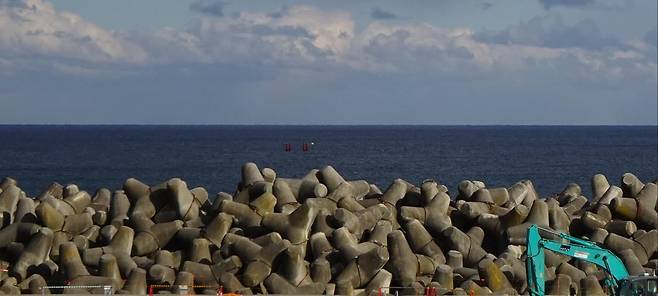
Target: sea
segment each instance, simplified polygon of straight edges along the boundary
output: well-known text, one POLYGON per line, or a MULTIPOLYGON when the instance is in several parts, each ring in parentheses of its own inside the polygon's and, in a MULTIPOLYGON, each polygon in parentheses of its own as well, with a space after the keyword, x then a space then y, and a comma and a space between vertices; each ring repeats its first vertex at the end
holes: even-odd
POLYGON ((578 183, 587 197, 591 195, 590 177, 598 173, 604 173, 612 184, 619 184, 622 173, 631 172, 644 181, 654 181, 658 176, 658 135, 656 126, 261 126, 136 126, 0 125, 0 177, 8 176, 17 180, 28 196, 36 196, 52 182, 74 184, 91 193, 102 187, 113 190, 120 189, 125 179, 133 177, 153 186, 176 176, 185 180, 190 188, 200 186, 206 188, 212 197, 218 192, 234 192, 240 179, 242 163, 254 162, 261 168, 269 167, 275 170, 278 176, 292 178, 304 176, 310 170, 331 164, 346 180, 364 179, 385 190, 397 177, 419 185, 424 179, 433 179, 449 188, 452 196, 456 196, 456 186, 462 180, 482 180, 489 187, 508 187, 521 180, 530 179, 542 197, 558 193, 569 183, 578 183))

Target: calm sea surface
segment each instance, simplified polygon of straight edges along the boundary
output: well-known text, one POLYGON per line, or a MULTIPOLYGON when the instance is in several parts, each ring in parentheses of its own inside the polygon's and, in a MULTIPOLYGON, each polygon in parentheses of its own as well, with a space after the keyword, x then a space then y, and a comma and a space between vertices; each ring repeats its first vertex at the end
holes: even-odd
POLYGON ((253 161, 261 167, 273 167, 279 176, 300 177, 311 169, 331 164, 347 179, 365 179, 385 189, 395 178, 402 178, 417 184, 425 179, 432 178, 449 187, 454 194, 457 183, 465 178, 483 180, 489 186, 509 186, 522 179, 531 179, 542 196, 558 192, 571 182, 577 182, 589 196, 591 175, 601 172, 607 175, 610 181, 617 184, 623 172, 632 172, 645 181, 653 181, 658 175, 658 143, 657 127, 608 127, 418 126, 0 126, 0 177, 9 176, 17 179, 29 196, 35 196, 51 182, 74 183, 91 193, 101 186, 117 190, 126 178, 135 177, 149 184, 155 184, 172 177, 181 177, 190 187, 203 186, 212 194, 221 191, 233 192, 240 178, 240 167, 244 162, 253 161), (311 143, 310 152, 302 152, 302 143, 311 143), (291 144, 292 152, 284 152, 285 143, 291 144))

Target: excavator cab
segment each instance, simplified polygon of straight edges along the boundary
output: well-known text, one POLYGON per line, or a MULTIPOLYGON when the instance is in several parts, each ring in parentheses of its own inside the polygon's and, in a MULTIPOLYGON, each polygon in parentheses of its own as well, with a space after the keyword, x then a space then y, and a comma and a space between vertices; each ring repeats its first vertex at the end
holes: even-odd
POLYGON ((654 276, 645 275, 643 276, 632 276, 625 279, 620 282, 618 293, 619 296, 654 296, 658 295, 658 277, 654 276))

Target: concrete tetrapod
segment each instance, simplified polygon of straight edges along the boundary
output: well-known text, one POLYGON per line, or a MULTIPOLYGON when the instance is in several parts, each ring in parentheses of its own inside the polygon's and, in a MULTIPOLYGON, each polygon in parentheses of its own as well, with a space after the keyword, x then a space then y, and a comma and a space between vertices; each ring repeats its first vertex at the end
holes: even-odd
MULTIPOLYGON (((0 228, 0 265, 11 271, 0 275, 0 291, 13 293, 34 291, 48 279, 69 280, 71 284, 111 285, 121 293, 146 293, 146 283, 222 285, 225 292, 255 293, 340 293, 353 294, 378 293, 378 287, 405 286, 400 292, 422 292, 433 286, 439 294, 497 293, 526 293, 526 275, 523 252, 527 224, 534 223, 602 244, 620 256, 632 273, 638 274, 657 266, 658 232, 653 225, 658 197, 656 182, 644 182, 632 174, 625 174, 615 187, 602 174, 592 178, 593 198, 591 204, 578 184, 569 184, 556 196, 540 198, 531 181, 525 180, 508 187, 489 188, 482 181, 464 181, 459 184, 457 200, 451 200, 447 187, 432 180, 425 180, 418 186, 398 178, 383 192, 375 185, 362 180, 346 181, 333 167, 311 170, 301 178, 284 178, 268 167, 260 170, 255 164, 245 164, 235 195, 219 192, 213 204, 208 201, 208 192, 200 187, 189 189, 183 180, 174 178, 151 187, 134 178, 126 180, 120 190, 98 189, 93 197, 73 183, 65 186, 53 183, 35 199, 20 190, 15 180, 5 179, 0 194, 0 206, 5 225, 0 228)), ((551 292, 564 293, 580 289, 580 294, 599 293, 593 278, 601 276, 601 269, 546 250, 545 255, 547 286, 551 292)), ((87 293, 87 289, 67 289, 66 293, 87 293)), ((211 292, 215 289, 198 289, 194 292, 211 292)))
POLYGON ((116 227, 122 226, 124 221, 128 218, 128 212, 130 209, 130 202, 123 190, 118 190, 114 192, 111 200, 110 209, 110 213, 111 223, 116 227))
POLYGON ((3 226, 11 223, 16 219, 14 214, 17 208, 18 202, 22 194, 20 189, 14 184, 9 184, 3 190, 0 194, 0 213, 2 214, 3 226))
POLYGON ((314 282, 327 284, 331 281, 332 277, 332 268, 331 263, 327 260, 325 256, 318 258, 314 259, 310 266, 310 272, 311 280, 314 282))
POLYGON ((30 274, 34 273, 33 269, 37 268, 41 264, 48 258, 48 253, 52 245, 54 235, 51 229, 45 228, 41 228, 30 240, 11 270, 10 275, 14 277, 19 281, 26 278, 30 274))
POLYGON ((397 219, 398 214, 397 205, 398 201, 402 199, 406 195, 408 187, 408 183, 401 179, 396 179, 386 190, 381 198, 381 200, 386 206, 389 210, 390 216, 384 218, 389 221, 390 221, 394 229, 399 229, 400 225, 397 219))
POLYGON ((612 210, 616 215, 625 220, 631 220, 638 221, 641 226, 646 230, 649 230, 658 228, 658 214, 655 209, 648 207, 643 207, 637 199, 633 198, 620 197, 614 199, 609 203, 612 210))
POLYGON ((70 281, 76 279, 81 276, 91 275, 83 264, 75 244, 67 242, 60 245, 60 259, 59 264, 62 268, 65 273, 66 279, 70 281))
POLYGON ((326 200, 327 199, 335 203, 337 207, 346 209, 352 212, 364 210, 364 206, 360 204, 357 200, 357 190, 351 183, 347 182, 342 182, 336 189, 326 196, 326 200))
POLYGON ((22 222, 35 223, 37 219, 35 211, 36 205, 33 199, 21 196, 17 204, 15 214, 14 212, 15 219, 14 217, 14 222, 22 222))
POLYGON ((309 234, 313 223, 318 212, 316 207, 311 206, 312 203, 310 199, 303 204, 288 215, 286 214, 274 213, 263 216, 262 225, 274 231, 281 233, 283 237, 289 240, 292 245, 299 245, 303 244, 303 255, 306 249, 305 245, 309 238, 309 234))
POLYGON ((567 262, 562 262, 555 270, 556 274, 563 274, 568 276, 575 282, 579 282, 579 281, 587 276, 584 271, 583 271, 572 265, 567 262))
POLYGON ((136 268, 131 271, 129 276, 122 289, 122 290, 118 291, 118 294, 136 294, 143 295, 147 293, 147 284, 146 286, 147 280, 146 275, 147 275, 145 270, 141 268, 136 268))
MULTIPOLYGON (((183 221, 177 220, 175 221, 156 224, 152 222, 148 225, 144 225, 136 234, 133 240, 132 249, 132 254, 138 256, 150 254, 167 245, 174 236, 183 226, 183 221)), ((151 221, 150 219, 144 217, 144 220, 151 221)))
MULTIPOLYGON (((392 274, 388 271, 384 269, 380 269, 365 287, 365 291, 366 295, 371 295, 375 293, 379 293, 380 289, 383 294, 389 294, 389 287, 391 287, 392 278, 392 274)), ((329 292, 331 291, 327 291, 327 294, 334 294, 329 292)))
POLYGON ((61 231, 72 237, 85 231, 92 227, 93 224, 92 215, 88 213, 73 214, 66 216, 61 213, 56 209, 47 203, 40 203, 35 210, 38 220, 46 226, 54 231, 61 231))
POLYGON ((326 185, 327 188, 330 193, 336 190, 341 184, 346 182, 344 178, 331 166, 325 166, 319 170, 316 174, 319 181, 326 185))
POLYGON ((495 265, 493 261, 489 259, 484 259, 478 263, 478 267, 480 278, 484 279, 488 286, 493 292, 503 294, 510 294, 514 295, 518 293, 512 286, 501 270, 495 265))
POLYGON ((265 192, 259 196, 251 201, 249 205, 258 215, 262 216, 273 213, 277 200, 275 196, 270 192, 265 192))
POLYGON ((621 198, 623 196, 623 192, 621 188, 613 185, 609 187, 607 191, 602 195, 600 199, 596 201, 597 204, 610 205, 611 201, 617 198, 621 198))
POLYGON ((300 205, 295 195, 290 188, 289 183, 285 181, 275 180, 273 184, 273 193, 276 197, 276 202, 275 209, 279 212, 286 214, 290 213, 300 205))
POLYGON ((354 213, 348 210, 341 208, 335 210, 333 217, 338 226, 347 228, 353 234, 360 239, 364 231, 371 230, 375 227, 376 223, 386 216, 390 215, 387 207, 381 204, 377 204, 377 205, 369 207, 354 213))
POLYGON ((99 275, 103 277, 111 278, 113 282, 113 286, 115 291, 121 289, 124 283, 118 266, 117 260, 115 256, 111 254, 105 254, 101 257, 100 262, 99 275))
POLYGON ((181 271, 188 272, 194 275, 194 279, 195 283, 204 286, 213 287, 217 286, 218 281, 217 276, 209 265, 190 261, 185 261, 182 266, 181 271))
POLYGON ((298 246, 290 246, 282 252, 279 268, 277 269, 277 273, 284 278, 295 287, 303 286, 312 283, 309 270, 309 264, 304 259, 303 251, 298 246))
POLYGON ((195 295, 193 286, 195 282, 195 278, 193 274, 185 271, 180 271, 182 272, 178 272, 176 279, 173 286, 172 291, 174 294, 195 295))
POLYGON ((29 294, 40 294, 44 295, 47 294, 51 294, 50 289, 47 287, 48 285, 44 277, 38 274, 34 274, 22 281, 18 286, 23 292, 27 292, 29 294))
POLYGON ((153 283, 165 285, 172 285, 175 280, 175 270, 171 267, 156 263, 149 268, 148 273, 148 280, 153 283))
POLYGON ((133 268, 136 268, 137 266, 130 256, 133 243, 134 231, 130 228, 126 226, 121 226, 110 242, 107 246, 92 248, 84 250, 82 258, 85 264, 91 266, 98 266, 102 255, 105 254, 113 254, 116 258, 122 275, 127 276, 133 268))
POLYGON ((66 203, 73 209, 74 213, 78 214, 82 213, 87 206, 91 203, 91 196, 85 191, 79 191, 66 197, 62 200, 66 203))
POLYGON ((358 256, 343 269, 336 279, 336 288, 335 292, 338 294, 348 295, 353 294, 355 288, 360 288, 365 285, 373 279, 384 265, 388 262, 389 258, 388 250, 382 247, 378 247, 358 256))
POLYGON ((562 274, 558 274, 549 286, 547 290, 549 295, 571 295, 571 289, 576 290, 570 276, 562 274))
POLYGON ((655 240, 658 240, 658 230, 652 230, 637 238, 637 240, 632 240, 621 236, 611 232, 606 238, 604 242, 605 246, 619 255, 625 250, 631 250, 639 260, 641 265, 646 264, 656 251, 658 244, 655 240))
POLYGON ((247 163, 242 166, 242 180, 238 187, 234 200, 240 203, 248 204, 250 200, 254 199, 256 197, 261 195, 266 192, 272 192, 272 183, 266 182, 263 176, 256 165, 257 164, 251 163, 247 163))
POLYGON ((464 266, 469 267, 473 267, 477 266, 478 262, 486 256, 487 252, 482 249, 477 243, 472 243, 471 239, 468 235, 452 225, 442 232, 442 236, 447 239, 447 243, 451 249, 456 250, 462 254, 466 254, 463 258, 463 262, 464 266))
POLYGON ((217 247, 220 247, 225 236, 231 228, 233 221, 233 216, 223 213, 218 213, 215 217, 202 231, 202 235, 217 247))
POLYGON ((255 258, 256 258, 261 251, 262 247, 245 237, 232 233, 228 233, 225 237, 221 248, 220 249, 224 258, 234 255, 238 256, 242 262, 251 262, 255 258))
POLYGON ((308 198, 321 198, 327 196, 328 192, 328 188, 318 180, 317 176, 318 170, 311 170, 306 176, 301 179, 279 178, 275 181, 285 182, 286 183, 297 200, 302 202, 308 198))
POLYGON ((559 203, 556 199, 547 199, 546 201, 548 209, 549 221, 549 226, 553 229, 557 231, 564 232, 568 232, 571 223, 570 214, 561 207, 559 203))
POLYGON ((535 224, 542 227, 549 228, 549 222, 548 205, 542 200, 534 200, 531 207, 530 206, 530 211, 524 223, 509 228, 505 231, 509 244, 525 244, 526 242, 527 229, 531 224, 535 224))
POLYGON ((256 212, 251 209, 248 205, 241 203, 229 200, 221 200, 219 207, 219 211, 233 216, 235 219, 235 224, 240 227, 247 228, 253 227, 257 227, 261 225, 261 220, 264 218, 256 212))
POLYGON ((252 293, 251 289, 244 287, 233 273, 223 272, 216 276, 218 277, 219 284, 224 288, 224 292, 237 292, 244 295, 251 295, 252 293))
POLYGON ((0 293, 12 295, 13 294, 20 294, 20 290, 18 286, 18 284, 15 278, 11 277, 4 279, 1 285, 0 286, 0 293))
POLYGON ((316 233, 320 232, 324 233, 326 237, 331 237, 332 233, 335 229, 330 223, 333 219, 332 211, 325 209, 320 209, 314 221, 312 226, 311 233, 316 233))
POLYGON ((261 170, 261 174, 266 182, 273 183, 276 179, 277 175, 275 170, 271 168, 264 168, 262 169, 261 170))
POLYGON ((134 178, 129 178, 124 182, 122 187, 124 192, 128 198, 131 204, 130 215, 143 215, 146 217, 151 218, 155 215, 158 210, 154 204, 151 199, 151 194, 149 186, 134 178))
POLYGON ((412 220, 406 223, 405 227, 407 231, 407 239, 411 246, 413 251, 418 254, 422 254, 430 257, 434 260, 436 264, 444 264, 446 260, 442 250, 434 241, 432 237, 429 233, 418 220, 412 220))
POLYGON ((395 230, 388 234, 388 248, 390 260, 388 261, 386 269, 393 273, 393 283, 403 286, 409 286, 416 281, 416 275, 433 275, 437 267, 437 263, 430 257, 422 255, 414 254, 403 234, 401 230, 395 230))
POLYGON ((593 196, 592 197, 592 202, 597 203, 598 201, 605 193, 610 187, 610 185, 605 175, 601 174, 595 174, 591 179, 591 184, 593 196))
POLYGON ((21 222, 17 223, 13 223, 5 227, 0 230, 0 248, 8 246, 11 242, 25 242, 34 234, 38 232, 42 228, 38 225, 33 223, 26 223, 21 222))
MULTIPOLYGON (((572 216, 576 215, 582 211, 583 209, 589 202, 587 198, 583 196, 578 196, 578 197, 570 199, 567 203, 562 206, 562 207, 567 214, 572 216)), ((609 219, 611 216, 609 209, 606 206, 601 209, 605 209, 608 215, 606 215, 609 219)), ((602 214, 599 210, 597 213, 602 214)))
POLYGON ((211 270, 216 279, 219 281, 217 276, 221 273, 226 272, 230 273, 235 274, 240 270, 241 270, 243 266, 242 262, 238 256, 229 256, 231 257, 221 260, 215 261, 216 263, 211 266, 211 270))
POLYGON ((300 286, 294 286, 283 277, 276 273, 273 273, 268 276, 264 282, 264 284, 268 291, 274 294, 307 294, 305 295, 314 294, 321 294, 325 289, 325 285, 321 283, 312 283, 300 286))
POLYGON ((199 216, 199 205, 196 201, 193 194, 188 188, 186 183, 180 179, 176 178, 167 181, 167 188, 176 205, 180 219, 184 221, 187 221, 195 219, 199 216))
MULTIPOLYGON (((503 237, 505 229, 521 224, 525 220, 528 215, 528 209, 524 205, 520 204, 513 207, 506 213, 502 215, 486 214, 481 214, 477 217, 476 224, 482 228, 489 235, 496 237, 503 237)), ((505 242, 499 241, 500 245, 505 242)), ((501 249, 505 247, 502 245, 501 249)))
POLYGON ((351 234, 347 228, 343 227, 335 230, 332 236, 333 245, 339 252, 346 262, 348 262, 360 255, 369 251, 374 248, 379 247, 379 245, 371 242, 358 243, 358 240, 351 234))
POLYGON ((481 182, 475 182, 468 180, 462 180, 458 185, 458 194, 457 198, 461 200, 470 200, 473 194, 478 190, 485 187, 485 185, 481 182))
POLYGON ((291 246, 289 240, 284 240, 279 236, 277 241, 270 243, 269 245, 262 248, 256 258, 253 258, 251 262, 247 264, 242 281, 243 284, 248 287, 253 287, 264 281, 272 270, 272 263, 276 257, 291 246))
POLYGON ((447 213, 450 203, 450 197, 444 192, 438 192, 425 207, 414 207, 402 206, 400 209, 400 215, 402 219, 408 221, 414 219, 416 219, 423 223, 432 233, 440 233, 452 224, 451 220, 447 213))
POLYGON ((622 175, 620 184, 625 196, 632 197, 636 197, 643 188, 645 186, 636 176, 631 173, 626 173, 622 175))
POLYGON ((212 262, 211 258, 210 249, 210 244, 208 240, 204 238, 195 238, 192 242, 190 247, 186 251, 186 259, 193 262, 208 264, 212 262))
POLYGON ((586 296, 589 295, 604 295, 606 294, 601 286, 597 277, 593 275, 590 275, 580 280, 580 295, 586 296))

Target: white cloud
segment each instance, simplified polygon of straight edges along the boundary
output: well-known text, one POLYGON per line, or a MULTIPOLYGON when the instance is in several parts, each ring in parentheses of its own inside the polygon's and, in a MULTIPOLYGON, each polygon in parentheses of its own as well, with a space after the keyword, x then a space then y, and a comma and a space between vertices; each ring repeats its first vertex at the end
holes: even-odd
POLYGON ((125 41, 119 34, 108 31, 70 12, 55 10, 52 4, 41 0, 26 0, 22 1, 0 1, 0 47, 4 53, 14 56, 36 56, 54 57, 95 62, 115 62, 142 63, 147 61, 147 54, 138 45, 125 41))
POLYGON ((305 5, 287 8, 278 13, 246 12, 220 17, 201 15, 187 31, 165 28, 152 32, 119 33, 106 30, 72 13, 55 10, 51 4, 42 0, 0 2, 0 49, 6 54, 0 54, 0 58, 11 61, 0 64, 6 73, 16 56, 25 58, 35 56, 57 59, 57 66, 51 68, 75 74, 93 73, 93 64, 106 62, 147 65, 184 63, 254 65, 290 68, 335 69, 340 71, 391 72, 415 72, 438 73, 458 77, 498 71, 507 75, 519 74, 522 81, 527 70, 543 70, 538 65, 545 65, 544 72, 555 68, 571 75, 584 74, 583 79, 599 78, 606 83, 611 79, 624 79, 628 77, 642 77, 656 80, 655 48, 640 40, 633 43, 623 42, 604 36, 594 24, 586 21, 571 25, 554 16, 537 17, 498 32, 476 32, 469 28, 449 28, 407 21, 393 23, 374 21, 357 31, 353 15, 342 11, 327 11, 305 5), (66 60, 74 60, 75 64, 68 64, 66 60), (79 65, 90 61, 92 65, 79 65))
POLYGON ((338 59, 348 51, 354 35, 354 22, 348 13, 340 12, 327 12, 308 6, 294 6, 277 15, 262 13, 243 12, 232 17, 216 18, 202 16, 194 27, 189 32, 198 38, 199 43, 196 50, 200 50, 211 61, 225 62, 230 61, 265 63, 286 63, 296 65, 316 62, 326 59, 338 59))

